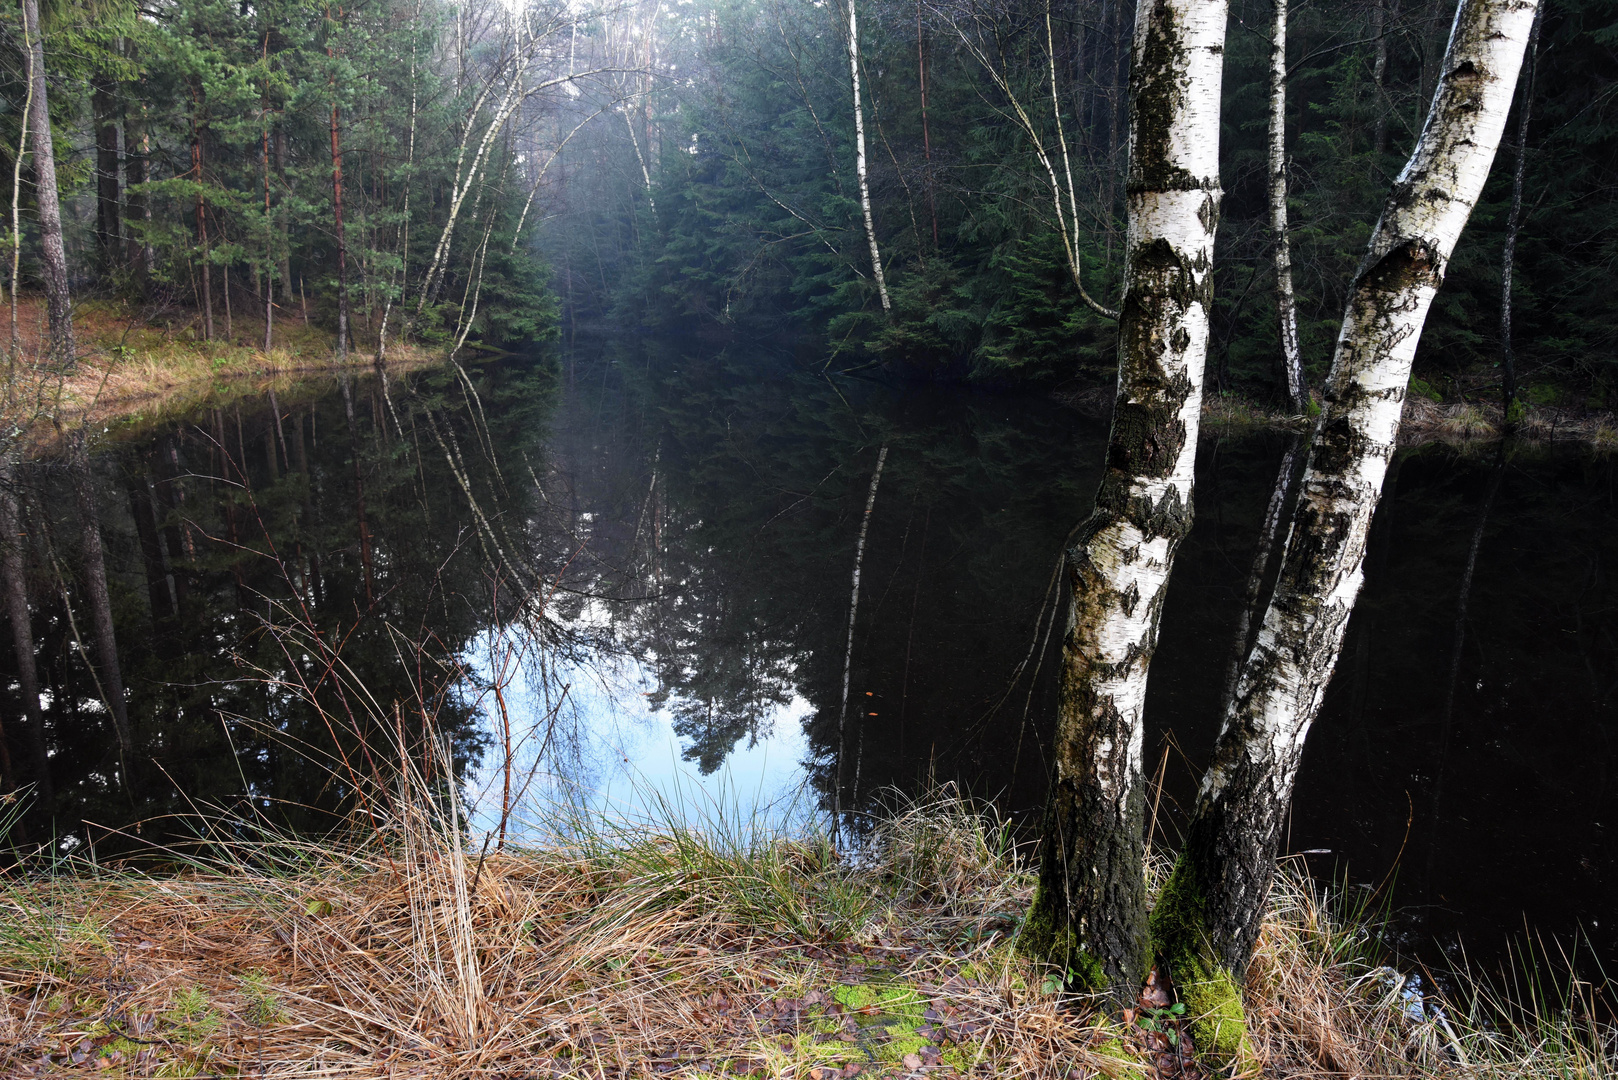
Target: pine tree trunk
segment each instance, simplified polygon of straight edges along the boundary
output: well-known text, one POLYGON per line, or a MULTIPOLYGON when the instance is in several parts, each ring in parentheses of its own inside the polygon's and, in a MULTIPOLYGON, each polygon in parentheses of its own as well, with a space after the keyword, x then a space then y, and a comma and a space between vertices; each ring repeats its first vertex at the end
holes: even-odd
POLYGON ((211 341, 214 337, 211 276, 205 202, 201 189, 203 181, 203 151, 201 134, 196 124, 195 111, 200 109, 197 91, 193 89, 192 94, 194 111, 191 124, 191 149, 193 178, 198 187, 195 209, 196 231, 198 245, 201 253, 200 277, 204 340, 211 341))
POLYGON ((13 644, 24 713, 27 720, 27 734, 33 777, 46 816, 54 811, 54 792, 46 743, 23 555, 24 538, 16 489, 17 467, 15 454, 10 452, 0 464, 0 571, 4 577, 5 601, 12 628, 13 644))
POLYGON ((51 340, 49 360, 60 365, 71 365, 76 359, 69 278, 63 236, 52 132, 49 120, 45 58, 41 34, 38 0, 22 0, 25 29, 30 36, 33 89, 30 107, 29 129, 35 141, 34 166, 40 236, 40 265, 46 293, 49 331, 51 340))
POLYGON ((1482 188, 1504 129, 1535 8, 1534 0, 1461 0, 1430 114, 1412 157, 1396 183, 1353 284, 1276 588, 1202 784, 1183 853, 1153 915, 1153 936, 1180 989, 1197 988, 1188 1010, 1211 1017, 1195 1035, 1200 1048, 1216 1057, 1235 1057, 1242 1039, 1239 981, 1245 974, 1267 898, 1303 742, 1340 651, 1343 633, 1361 584, 1367 534, 1394 446, 1417 340, 1451 252, 1482 188))
POLYGON ((1040 883, 1024 933, 1025 946, 1072 971, 1074 983, 1110 988, 1121 1002, 1133 1001, 1148 966, 1143 858, 1142 710, 1148 670, 1172 558, 1191 526, 1193 475, 1208 333, 1213 243, 1221 196, 1218 175, 1219 117, 1226 7, 1203 0, 1142 0, 1136 19, 1131 79, 1128 241, 1120 330, 1118 390, 1104 476, 1093 513, 1067 552, 1068 630, 1064 638, 1052 792, 1044 828, 1040 883))
POLYGON ((128 228, 124 258, 131 269, 133 285, 137 293, 144 293, 146 275, 149 269, 145 237, 138 227, 147 223, 149 212, 147 195, 136 187, 146 182, 148 141, 144 116, 144 105, 138 111, 133 109, 125 121, 125 176, 126 182, 125 215, 126 222, 139 224, 128 228))
POLYGON ((337 358, 339 363, 346 362, 348 353, 349 313, 346 258, 347 251, 343 217, 343 190, 342 157, 338 107, 334 100, 330 115, 330 134, 333 169, 333 187, 334 199, 333 218, 337 257, 338 324, 337 358))
MULTIPOLYGON (((277 225, 280 235, 280 253, 279 276, 282 302, 289 304, 293 298, 290 256, 290 239, 289 216, 284 211, 277 215, 277 225)), ((279 123, 275 128, 273 142, 276 174, 285 183, 286 135, 279 123)))
POLYGON ((1269 184, 1270 222, 1274 247, 1275 287, 1283 368, 1290 406, 1295 415, 1306 412, 1306 406, 1288 234, 1288 185, 1286 151, 1287 0, 1274 0, 1269 89, 1269 184))
POLYGON ((69 466, 80 523, 85 593, 91 610, 97 660, 97 680, 110 713, 120 754, 125 790, 134 789, 135 746, 128 718, 119 657, 115 635, 98 512, 84 434, 81 427, 69 436, 69 466))
POLYGON ((848 0, 848 43, 852 85, 855 127, 856 169, 863 218, 873 269, 873 275, 884 314, 892 312, 876 235, 868 183, 865 132, 861 94, 860 63, 856 0, 848 0))

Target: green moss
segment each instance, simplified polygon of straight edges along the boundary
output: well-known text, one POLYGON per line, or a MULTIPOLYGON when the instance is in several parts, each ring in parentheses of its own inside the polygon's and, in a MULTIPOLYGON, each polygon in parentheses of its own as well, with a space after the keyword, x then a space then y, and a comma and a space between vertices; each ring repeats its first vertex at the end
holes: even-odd
POLYGON ((1144 1064, 1134 1055, 1120 1038, 1115 1037, 1105 1040, 1094 1048, 1096 1053, 1119 1063, 1117 1070, 1106 1070, 1109 1076, 1125 1078, 1129 1080, 1146 1080, 1148 1073, 1144 1064))
POLYGON ((926 1007, 925 1001, 913 987, 902 983, 865 983, 849 986, 838 986, 833 991, 833 998, 853 1012, 875 1006, 881 1019, 900 1018, 914 1027, 920 1024, 926 1007))
POLYGON ((1254 1058, 1248 1040, 1240 987, 1213 955, 1204 921, 1204 900, 1194 881, 1194 871, 1182 856, 1176 865, 1150 917, 1153 944, 1168 967, 1181 1001, 1185 1003, 1191 1035, 1199 1058, 1207 1066, 1222 1069, 1242 1069, 1254 1058))
POLYGON ((1017 950, 1032 959, 1053 964, 1066 972, 1065 984, 1069 990, 1086 993, 1103 991, 1110 985, 1100 961, 1082 946, 1041 884, 1037 888, 1017 940, 1017 950))
MULTIPOLYGON (((879 1061, 897 1062, 907 1054, 917 1053, 930 1043, 918 1033, 927 1002, 913 986, 901 982, 881 983, 877 982, 835 987, 833 998, 854 1013, 854 1020, 863 1030, 859 1045, 879 1061), (862 1014, 859 1010, 871 1010, 862 1014)), ((837 1030, 839 1025, 832 1023, 831 1030, 837 1030)))

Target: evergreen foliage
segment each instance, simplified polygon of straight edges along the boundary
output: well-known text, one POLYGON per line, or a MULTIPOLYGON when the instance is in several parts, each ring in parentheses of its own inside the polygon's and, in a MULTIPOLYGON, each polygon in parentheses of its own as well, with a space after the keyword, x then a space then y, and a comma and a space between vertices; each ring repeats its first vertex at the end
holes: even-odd
MULTIPOLYGON (((853 123, 843 3, 725 1, 676 7, 641 20, 660 57, 645 141, 653 164, 648 192, 621 124, 591 129, 544 241, 577 321, 789 330, 820 337, 842 364, 880 362, 914 375, 1045 383, 1110 374, 1116 337, 1111 322, 1081 303, 1064 255, 1047 172, 1017 111, 1025 112, 1064 190, 1070 172, 1083 280, 1092 297, 1115 308, 1121 273, 1126 91, 1132 6, 1107 0, 1054 0, 1048 52, 1044 4, 948 0, 863 2, 859 13, 875 222, 895 311, 884 319, 875 291, 853 178, 853 123), (1051 51, 1067 160, 1051 106, 1051 51)), ((1291 23, 1288 135, 1293 254, 1305 369, 1315 387, 1325 374, 1347 289, 1392 178, 1410 152, 1431 95, 1454 9, 1452 0, 1297 7, 1291 23)), ((1546 12, 1529 134, 1526 209, 1516 256, 1516 325, 1526 392, 1539 402, 1613 404, 1612 247, 1618 216, 1618 133, 1611 112, 1618 11, 1609 0, 1554 0, 1546 12)), ((1210 389, 1284 403, 1265 200, 1267 2, 1240 0, 1232 5, 1223 109, 1225 202, 1219 242, 1210 389)), ((1449 397, 1491 397, 1499 390, 1499 279, 1513 155, 1506 150, 1460 246, 1422 342, 1416 374, 1449 397)))

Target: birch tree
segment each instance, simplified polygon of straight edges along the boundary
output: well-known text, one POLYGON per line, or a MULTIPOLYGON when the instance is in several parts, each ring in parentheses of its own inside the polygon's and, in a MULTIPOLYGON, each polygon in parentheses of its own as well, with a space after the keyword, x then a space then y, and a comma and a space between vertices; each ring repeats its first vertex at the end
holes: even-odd
POLYGON ((1484 184, 1503 132, 1536 6, 1535 0, 1461 0, 1426 123, 1407 166, 1397 178, 1351 289, 1275 590, 1223 723, 1212 763, 1203 777, 1184 849, 1152 915, 1152 937, 1193 1017, 1198 1048, 1218 1061, 1236 1061, 1246 1045, 1239 988, 1256 938, 1305 736, 1320 706, 1362 579, 1367 534, 1394 446, 1417 342, 1455 243, 1484 184))
POLYGON ((886 284, 874 223, 868 180, 864 118, 861 97, 860 57, 856 1, 848 0, 848 45, 851 74, 855 128, 856 172, 863 218, 872 263, 874 279, 884 314, 891 313, 891 304, 886 284))
POLYGON ((1044 12, 1045 48, 1044 56, 1052 119, 1055 130, 1055 146, 1050 149, 1033 116, 1020 99, 1003 64, 997 63, 977 34, 968 31, 945 6, 936 11, 949 24, 969 53, 989 75, 996 88, 1004 95, 1018 126, 1029 139, 1045 175, 1068 269, 1080 298, 1085 305, 1104 318, 1117 319, 1119 314, 1093 298, 1085 286, 1082 273, 1080 213, 1068 140, 1062 117, 1057 74, 1057 56, 1050 5, 1047 1, 1044 12), (1061 170, 1058 175, 1056 158, 1059 153, 1061 170))
POLYGON ((31 85, 28 122, 35 138, 34 167, 40 236, 40 265, 45 287, 50 338, 50 360, 61 365, 71 364, 76 358, 69 279, 63 235, 47 94, 47 78, 38 0, 23 0, 22 6, 31 85))
POLYGON ((1093 511, 1065 555, 1070 607, 1063 651, 1052 791, 1045 824, 1039 885, 1024 931, 1024 946, 1065 966, 1071 985, 1112 989, 1121 1001, 1133 1000, 1148 965, 1143 857, 1142 715, 1147 675, 1173 556, 1191 526, 1193 473, 1209 322, 1213 244, 1219 211, 1218 140, 1226 4, 1204 0, 1139 0, 1134 38, 1129 111, 1128 227, 1117 392, 1105 471, 1093 511))
POLYGON ((1286 104, 1288 0, 1273 0, 1274 5, 1269 76, 1269 129, 1268 192, 1274 253, 1275 289, 1282 358, 1290 406, 1295 414, 1304 414, 1306 405, 1288 232, 1288 191, 1285 112, 1286 104))
POLYGON ((1512 321, 1513 309, 1513 288, 1516 248, 1523 212, 1523 198, 1527 158, 1527 137, 1532 111, 1539 30, 1544 11, 1542 6, 1537 10, 1526 51, 1526 69, 1522 77, 1522 91, 1514 149, 1515 157, 1511 200, 1506 223, 1502 260, 1500 332, 1501 366, 1501 393, 1504 422, 1508 430, 1515 427, 1516 368, 1512 321))

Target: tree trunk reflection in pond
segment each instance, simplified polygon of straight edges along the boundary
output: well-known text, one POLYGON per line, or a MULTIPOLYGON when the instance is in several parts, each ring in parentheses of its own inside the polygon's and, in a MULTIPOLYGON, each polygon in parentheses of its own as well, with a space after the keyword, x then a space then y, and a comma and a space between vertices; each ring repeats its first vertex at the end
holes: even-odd
MULTIPOLYGON (((218 805, 297 829, 325 829, 355 808, 356 785, 402 750, 422 762, 427 720, 451 739, 476 829, 498 833, 505 774, 493 684, 508 650, 513 801, 562 795, 627 802, 631 782, 761 803, 807 779, 801 809, 832 809, 845 667, 849 671, 846 763, 844 809, 856 825, 895 787, 954 780, 1033 826, 1045 794, 1056 633, 1039 609, 1072 505, 1093 489, 1106 427, 1041 398, 813 378, 760 353, 582 340, 563 367, 526 357, 467 364, 482 415, 453 368, 353 383, 354 439, 336 380, 277 391, 286 448, 270 471, 275 411, 252 401, 149 432, 113 432, 91 458, 110 603, 138 758, 149 763, 135 809, 116 786, 117 743, 86 657, 77 652, 45 548, 47 535, 71 571, 79 531, 70 477, 55 459, 19 464, 19 545, 54 798, 36 793, 30 835, 70 831, 218 805), (852 564, 879 445, 890 447, 863 550, 854 652, 847 655, 852 564), (356 474, 364 484, 374 580, 369 609, 355 509, 356 474), (144 490, 163 558, 153 558, 139 515, 144 490), (288 686, 311 685, 326 718, 288 686), (352 721, 330 680, 344 671, 352 721)), ((1618 810, 1610 772, 1618 598, 1601 568, 1618 556, 1610 460, 1520 445, 1509 456, 1474 569, 1466 642, 1455 677, 1451 747, 1439 751, 1454 644, 1457 586, 1490 484, 1490 458, 1435 446, 1402 452, 1371 542, 1365 591, 1344 646, 1354 661, 1329 693, 1305 760, 1289 841, 1321 874, 1375 887, 1407 843, 1392 895, 1413 948, 1465 934, 1470 955, 1487 962, 1524 918, 1549 933, 1585 926, 1604 958, 1618 954, 1608 887, 1615 863, 1603 827, 1618 810), (1443 819, 1409 823, 1409 807, 1429 805, 1444 768, 1443 819)), ((1151 754, 1168 733, 1194 757, 1213 744, 1226 663, 1286 438, 1226 435, 1199 456, 1203 512, 1179 553, 1148 693, 1151 754)), ((18 783, 38 784, 18 653, 0 655, 0 704, 18 783)), ((1170 756, 1156 843, 1172 847, 1203 762, 1170 756)), ((141 839, 187 830, 149 822, 141 839)), ((99 852, 115 855, 120 841, 95 832, 99 852)), ((92 646, 88 606, 73 613, 92 646)), ((524 839, 520 804, 509 835, 524 839)))

